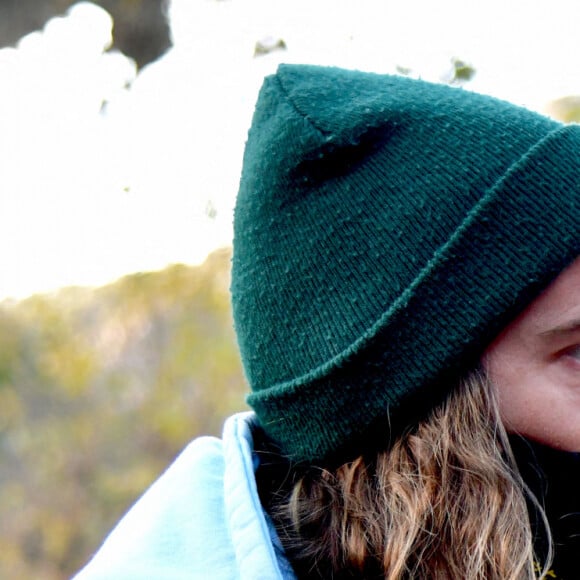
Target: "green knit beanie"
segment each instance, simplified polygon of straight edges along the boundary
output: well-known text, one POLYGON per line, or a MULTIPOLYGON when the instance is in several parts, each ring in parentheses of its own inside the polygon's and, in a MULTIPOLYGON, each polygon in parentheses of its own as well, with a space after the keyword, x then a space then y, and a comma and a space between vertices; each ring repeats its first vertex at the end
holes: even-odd
POLYGON ((526 307, 580 252, 580 126, 566 126, 510 104, 464 90, 400 77, 309 66, 283 65, 262 86, 249 135, 235 214, 232 295, 235 325, 245 371, 252 390, 248 400, 265 431, 293 461, 324 462, 366 451, 378 429, 396 431, 410 425, 439 401, 463 373, 476 365, 485 347, 503 327, 526 307))

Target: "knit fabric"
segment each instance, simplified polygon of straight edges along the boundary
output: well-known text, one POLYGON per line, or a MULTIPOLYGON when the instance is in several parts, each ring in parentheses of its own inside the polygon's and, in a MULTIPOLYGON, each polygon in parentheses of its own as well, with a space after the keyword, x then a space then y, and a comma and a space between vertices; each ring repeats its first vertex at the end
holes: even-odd
POLYGON ((484 348, 506 323, 519 314, 580 251, 580 126, 566 126, 510 104, 463 90, 405 78, 313 66, 283 65, 262 86, 247 142, 234 222, 234 250, 232 276, 232 304, 241 357, 252 392, 248 399, 265 430, 294 461, 324 462, 366 449, 376 429, 399 431, 439 401, 462 373, 476 364, 484 348))

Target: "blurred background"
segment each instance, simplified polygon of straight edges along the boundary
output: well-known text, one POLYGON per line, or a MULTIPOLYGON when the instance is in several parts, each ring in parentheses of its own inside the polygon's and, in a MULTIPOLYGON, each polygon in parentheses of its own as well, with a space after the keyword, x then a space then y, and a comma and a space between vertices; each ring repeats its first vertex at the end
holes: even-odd
POLYGON ((534 1, 400 0, 110 0, 76 3, 69 0, 0 0, 0 370, 0 578, 67 579, 89 558, 113 524, 190 439, 201 433, 219 434, 224 416, 244 408, 245 385, 236 350, 228 298, 231 220, 245 138, 260 83, 282 61, 333 65, 412 76, 494 95, 568 122, 580 121, 580 4, 575 0, 534 1))

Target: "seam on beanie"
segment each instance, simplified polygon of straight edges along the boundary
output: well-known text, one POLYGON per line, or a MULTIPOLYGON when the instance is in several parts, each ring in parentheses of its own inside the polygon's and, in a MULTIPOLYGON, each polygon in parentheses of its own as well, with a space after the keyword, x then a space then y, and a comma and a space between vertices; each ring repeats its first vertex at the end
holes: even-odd
POLYGON ((303 112, 295 102, 291 96, 289 90, 285 87, 281 77, 280 69, 274 78, 278 83, 279 87, 281 91, 284 95, 289 103, 298 115, 305 119, 318 133, 326 139, 330 138, 333 136, 332 132, 326 131, 319 127, 315 121, 307 114, 303 112))
POLYGON ((329 359, 299 376, 273 384, 268 389, 271 393, 282 394, 290 388, 297 388, 326 376, 332 369, 340 367, 352 356, 363 348, 373 340, 380 328, 384 326, 386 320, 401 312, 425 279, 432 275, 433 270, 440 261, 448 252, 458 238, 465 235, 465 231, 469 229, 480 212, 494 200, 497 191, 513 174, 517 174, 520 170, 536 153, 540 149, 548 144, 559 135, 572 131, 573 125, 560 125, 549 132, 534 144, 509 166, 503 174, 487 189, 485 193, 469 211, 448 240, 442 245, 434 249, 432 256, 411 282, 388 308, 375 320, 352 342, 342 350, 329 359))

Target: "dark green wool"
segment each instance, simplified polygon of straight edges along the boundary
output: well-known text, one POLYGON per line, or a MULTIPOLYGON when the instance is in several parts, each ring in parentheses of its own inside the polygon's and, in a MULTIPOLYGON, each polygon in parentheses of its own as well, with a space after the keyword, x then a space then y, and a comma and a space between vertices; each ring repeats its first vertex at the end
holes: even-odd
POLYGON ((323 462, 365 451, 378 426, 396 433, 436 404, 466 370, 475 366, 487 344, 580 253, 580 126, 566 126, 502 101, 463 90, 399 77, 308 66, 284 65, 263 84, 248 137, 235 217, 232 295, 236 331, 246 374, 253 392, 248 399, 265 430, 294 461, 323 462))

